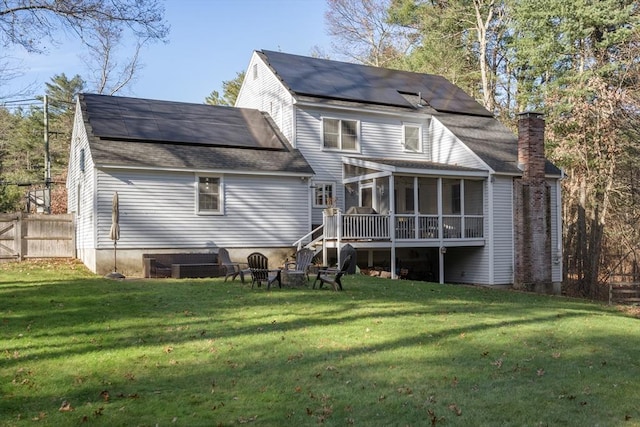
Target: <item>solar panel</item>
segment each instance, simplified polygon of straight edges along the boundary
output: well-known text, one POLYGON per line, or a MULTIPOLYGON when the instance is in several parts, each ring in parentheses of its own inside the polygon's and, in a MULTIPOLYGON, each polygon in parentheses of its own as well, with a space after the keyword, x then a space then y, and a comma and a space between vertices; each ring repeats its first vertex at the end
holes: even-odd
POLYGON ((421 94, 422 98, 438 111, 459 113, 492 117, 493 115, 461 89, 441 76, 374 67, 270 51, 261 51, 267 62, 293 92, 304 95, 403 107, 413 107, 401 93, 421 94))
POLYGON ((189 144, 270 149, 285 149, 284 145, 259 111, 201 104, 195 104, 100 95, 84 94, 83 99, 85 104, 89 122, 95 136, 105 138, 126 139, 144 141, 156 141, 189 144))

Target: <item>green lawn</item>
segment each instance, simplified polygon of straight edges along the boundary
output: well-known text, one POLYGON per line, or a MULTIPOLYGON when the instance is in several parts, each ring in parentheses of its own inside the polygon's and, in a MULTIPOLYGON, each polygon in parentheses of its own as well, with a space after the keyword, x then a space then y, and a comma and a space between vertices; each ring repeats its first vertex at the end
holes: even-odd
POLYGON ((77 263, 42 263, 0 264, 0 381, 0 425, 203 426, 247 424, 274 426, 372 426, 640 426, 640 320, 606 306, 577 300, 479 288, 354 276, 344 278, 345 291, 298 289, 253 289, 248 285, 218 279, 113 281, 92 275, 77 263))

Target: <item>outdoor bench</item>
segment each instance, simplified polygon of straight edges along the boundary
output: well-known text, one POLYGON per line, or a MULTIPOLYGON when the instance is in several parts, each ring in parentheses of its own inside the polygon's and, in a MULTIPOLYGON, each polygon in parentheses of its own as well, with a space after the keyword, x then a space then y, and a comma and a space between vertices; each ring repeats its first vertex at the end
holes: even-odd
POLYGON ((176 278, 215 277, 219 276, 221 271, 216 253, 156 253, 154 254, 143 254, 143 270, 145 278, 154 278, 171 277, 176 278))

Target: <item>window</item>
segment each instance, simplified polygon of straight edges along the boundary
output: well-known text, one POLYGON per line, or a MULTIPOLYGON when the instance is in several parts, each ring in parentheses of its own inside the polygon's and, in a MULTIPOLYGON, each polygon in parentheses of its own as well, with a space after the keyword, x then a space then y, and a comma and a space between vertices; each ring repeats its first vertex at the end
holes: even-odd
POLYGON ((213 214, 222 213, 221 181, 221 178, 217 177, 203 176, 199 176, 198 180, 197 201, 198 213, 205 214, 213 214))
POLYGON ((79 155, 79 168, 81 172, 85 172, 85 150, 83 149, 81 149, 79 155))
POLYGON ((421 137, 421 128, 419 125, 405 124, 403 127, 403 144, 404 150, 417 152, 422 150, 421 137))
POLYGON ((254 64, 253 67, 253 80, 256 80, 258 77, 258 64, 254 64))
POLYGON ((326 207, 332 205, 335 200, 334 191, 334 183, 316 183, 315 188, 314 203, 314 207, 326 207))
POLYGON ((352 120, 330 119, 325 118, 323 121, 323 140, 324 148, 353 151, 357 150, 357 122, 352 120))

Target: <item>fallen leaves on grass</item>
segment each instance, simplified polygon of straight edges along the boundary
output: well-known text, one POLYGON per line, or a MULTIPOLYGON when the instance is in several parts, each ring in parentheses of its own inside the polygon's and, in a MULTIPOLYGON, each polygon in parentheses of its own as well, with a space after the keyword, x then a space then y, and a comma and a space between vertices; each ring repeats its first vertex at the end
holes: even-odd
POLYGON ((45 419, 47 415, 45 412, 40 412, 37 416, 32 418, 32 421, 39 421, 45 419))
POLYGON ((444 417, 438 417, 433 410, 430 409, 426 412, 428 412, 431 424, 432 427, 437 425, 438 422, 444 420, 444 417))
POLYGON ((461 416, 462 414, 462 410, 455 404, 451 404, 447 407, 458 416, 461 416))
POLYGON ((65 400, 66 401, 63 401, 59 409, 60 412, 69 412, 74 410, 74 409, 69 402, 65 400))

